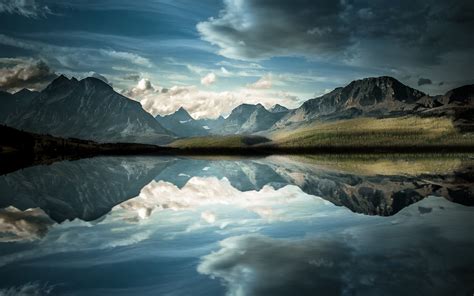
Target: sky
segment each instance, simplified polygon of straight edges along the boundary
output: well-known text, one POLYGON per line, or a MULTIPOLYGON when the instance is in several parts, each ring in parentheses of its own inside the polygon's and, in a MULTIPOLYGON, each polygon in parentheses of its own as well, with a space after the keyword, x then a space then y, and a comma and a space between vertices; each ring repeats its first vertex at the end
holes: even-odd
POLYGON ((145 110, 153 114, 170 114, 183 105, 195 118, 212 118, 229 113, 233 108, 242 103, 261 103, 268 107, 278 103, 291 108, 297 107, 306 100, 319 96, 356 79, 385 75, 392 76, 404 83, 432 95, 441 94, 455 87, 474 83, 474 2, 467 0, 403 0, 399 1, 379 0, 203 0, 199 1, 183 0, 130 1, 126 0, 0 0, 0 89, 11 92, 25 88, 40 90, 59 74, 79 78, 93 76, 109 83, 117 92, 141 102, 145 110))

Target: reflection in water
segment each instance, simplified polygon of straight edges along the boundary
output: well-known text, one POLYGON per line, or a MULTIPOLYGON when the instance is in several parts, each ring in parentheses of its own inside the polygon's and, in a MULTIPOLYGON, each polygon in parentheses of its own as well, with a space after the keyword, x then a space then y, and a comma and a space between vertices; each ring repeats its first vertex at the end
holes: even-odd
POLYGON ((217 160, 164 157, 100 157, 27 168, 0 177, 0 251, 0 295, 28 290, 24 293, 90 295, 168 294, 173 295, 251 295, 326 294, 341 295, 364 294, 423 294, 472 293, 474 289, 474 238, 470 230, 474 224, 472 161, 468 159, 412 159, 408 160, 362 159, 329 159, 273 156, 262 159, 239 159, 217 160))

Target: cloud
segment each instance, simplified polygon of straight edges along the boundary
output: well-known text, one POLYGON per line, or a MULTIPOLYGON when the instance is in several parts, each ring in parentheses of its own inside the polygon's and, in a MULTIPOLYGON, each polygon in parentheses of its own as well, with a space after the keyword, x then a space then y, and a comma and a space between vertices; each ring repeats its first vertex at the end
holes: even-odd
MULTIPOLYGON (((219 54, 227 58, 243 60, 259 60, 277 57, 290 57, 299 56, 314 60, 330 61, 351 66, 362 67, 384 73, 392 70, 405 73, 421 73, 421 67, 444 65, 449 68, 449 72, 455 72, 456 68, 453 62, 460 56, 465 56, 464 61, 474 60, 474 41, 472 34, 474 2, 466 0, 451 2, 436 0, 428 1, 367 1, 297 0, 289 2, 285 0, 266 1, 256 0, 225 0, 223 9, 217 15, 197 24, 197 29, 202 39, 216 46, 219 54)), ((472 71, 472 63, 461 64, 460 72, 465 73, 472 71)), ((437 73, 446 73, 446 69, 436 69, 437 73)))
POLYGON ((149 91, 155 91, 154 87, 148 79, 142 78, 138 83, 135 89, 135 91, 139 91, 140 92, 145 93, 149 91))
POLYGON ((112 85, 105 76, 102 75, 96 72, 89 72, 88 77, 93 77, 98 79, 112 86, 112 85))
MULTIPOLYGON (((136 86, 129 90, 124 91, 123 94, 138 101, 145 100, 150 96, 158 95, 162 93, 163 89, 157 88, 155 88, 152 84, 149 79, 145 78, 143 78, 138 81, 136 86)), ((163 93, 167 93, 165 89, 163 93)))
POLYGON ((21 211, 13 207, 8 207, 4 209, 0 209, 0 242, 30 241, 39 239, 46 235, 49 228, 53 225, 53 221, 47 216, 45 212, 38 208, 21 211))
MULTIPOLYGON (((467 238, 461 226, 470 213, 461 206, 455 204, 456 210, 447 210, 443 205, 454 205, 440 197, 428 197, 417 205, 408 207, 395 216, 374 222, 374 218, 365 216, 365 221, 352 217, 341 224, 328 225, 323 223, 324 218, 317 220, 325 231, 315 230, 313 224, 308 225, 311 230, 307 232, 305 237, 276 238, 263 235, 248 234, 230 237, 220 242, 220 249, 201 258, 201 262, 197 267, 198 272, 223 283, 227 290, 227 295, 294 295, 296 286, 299 295, 314 295, 314 290, 323 295, 348 295, 357 294, 380 295, 398 295, 409 294, 415 291, 420 294, 433 294, 454 291, 459 294, 469 293, 473 286, 466 287, 465 268, 472 272, 473 268, 468 264, 474 257, 471 251, 473 241, 471 237, 467 238), (425 207, 425 213, 420 213, 419 206, 425 207), (455 220, 446 225, 449 216, 455 220), (459 251, 452 253, 453 247, 459 251)), ((338 218, 332 217, 333 224, 338 218)))
POLYGON ((247 103, 254 104, 261 103, 268 108, 278 103, 286 106, 295 107, 299 103, 296 97, 285 92, 279 91, 269 91, 262 89, 241 88, 234 91, 209 91, 201 90, 195 86, 175 86, 168 88, 156 87, 149 81, 142 79, 136 86, 128 90, 123 91, 124 95, 136 100, 142 104, 143 108, 154 116, 158 114, 163 115, 170 114, 183 107, 195 118, 216 118, 221 115, 226 115, 230 113, 232 109, 243 103, 247 103))
POLYGON ((108 56, 115 59, 127 61, 133 64, 142 66, 147 67, 152 67, 153 65, 151 61, 147 58, 146 58, 134 53, 119 51, 102 49, 100 51, 104 56, 108 56))
MULTIPOLYGON (((287 186, 277 190, 270 186, 265 186, 259 191, 254 190, 242 192, 234 187, 227 178, 219 179, 215 177, 191 177, 182 188, 165 181, 153 181, 141 189, 139 196, 122 203, 115 207, 127 210, 129 214, 129 220, 148 218, 153 212, 168 209, 176 211, 208 209, 213 206, 220 205, 231 205, 235 209, 244 209, 255 214, 260 218, 275 220, 293 219, 291 213, 285 210, 287 207, 294 206, 299 203, 311 202, 322 211, 326 208, 337 209, 334 205, 329 205, 320 199, 314 199, 309 195, 302 193, 301 189, 295 186, 287 186)), ((206 210, 201 213, 200 218, 210 224, 219 222, 218 215, 212 211, 206 210)))
POLYGON ((51 285, 47 283, 33 282, 29 282, 22 285, 10 287, 8 288, 0 289, 0 295, 3 296, 39 296, 52 295, 55 286, 51 285))
POLYGON ((353 263, 353 252, 350 246, 336 239, 306 240, 280 240, 260 235, 245 235, 226 239, 220 242, 220 250, 204 257, 198 268, 198 272, 212 277, 222 279, 228 290, 227 295, 290 295, 291 287, 297 287, 298 295, 311 295, 316 291, 323 295, 344 295, 346 288, 343 276, 353 263))
POLYGON ((128 80, 132 81, 137 82, 140 80, 140 75, 138 74, 128 74, 123 77, 124 80, 128 80))
POLYGON ((263 76, 258 80, 254 83, 248 85, 249 88, 258 89, 270 89, 272 86, 272 76, 270 75, 267 75, 263 76))
POLYGON ((16 91, 25 88, 40 90, 47 84, 57 76, 44 61, 40 60, 18 58, 14 59, 4 58, 0 58, 0 89, 3 89, 11 91, 16 91))
POLYGON ((208 86, 215 83, 217 79, 216 75, 212 72, 208 74, 201 79, 201 84, 204 85, 208 86))
POLYGON ((55 66, 58 71, 60 68, 63 73, 63 69, 86 72, 91 70, 92 67, 97 68, 101 67, 110 69, 112 63, 115 67, 122 65, 130 65, 142 68, 150 68, 154 65, 149 59, 135 53, 129 52, 106 49, 82 47, 75 47, 57 46, 42 42, 13 38, 0 33, 0 44, 19 48, 34 52, 39 55, 51 65, 55 66))
POLYGON ((36 0, 0 0, 0 13, 4 13, 4 12, 12 14, 17 14, 25 17, 32 18, 44 17, 45 16, 52 13, 48 6, 39 4, 36 0))
POLYGON ((216 216, 213 212, 209 211, 206 211, 201 213, 201 218, 205 221, 210 224, 212 224, 216 221, 217 217, 216 216))
POLYGON ((342 1, 314 1, 298 0, 289 2, 281 0, 275 1, 243 0, 244 1, 226 0, 224 9, 220 12, 219 16, 197 24, 197 29, 204 40, 216 45, 220 48, 219 53, 226 57, 240 59, 255 59, 268 58, 274 56, 325 54, 346 49, 351 44, 350 33, 341 15, 345 8, 342 1))
POLYGON ((417 82, 418 86, 427 85, 431 85, 432 83, 431 79, 425 78, 419 78, 418 83, 417 82))

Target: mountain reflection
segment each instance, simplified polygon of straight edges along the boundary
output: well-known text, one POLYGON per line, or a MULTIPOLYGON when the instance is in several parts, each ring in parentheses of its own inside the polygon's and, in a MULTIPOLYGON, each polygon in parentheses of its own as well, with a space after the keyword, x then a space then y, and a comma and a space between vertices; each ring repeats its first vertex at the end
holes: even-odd
MULTIPOLYGON (((21 211, 34 208, 40 208, 52 219, 58 223, 68 220, 80 219, 86 221, 96 220, 109 212, 114 206, 137 196, 149 195, 148 199, 153 198, 153 190, 164 182, 189 191, 188 198, 193 200, 194 196, 207 195, 211 190, 223 204, 229 192, 259 191, 266 186, 278 189, 288 185, 298 186, 305 193, 323 198, 336 205, 344 206, 352 211, 365 214, 386 216, 395 214, 403 208, 430 195, 442 196, 452 201, 467 205, 474 205, 473 190, 474 177, 472 160, 448 159, 374 160, 340 159, 320 160, 309 157, 292 158, 272 156, 263 159, 229 160, 215 160, 182 158, 136 157, 102 157, 60 162, 45 166, 41 165, 20 170, 0 177, 0 207, 5 208, 10 206, 21 211), (224 179, 229 183, 224 189, 221 185, 224 179)), ((163 193, 169 198, 167 203, 155 205, 159 207, 179 207, 179 191, 163 193)))
POLYGON ((396 295, 417 291, 421 294, 445 294, 451 291, 465 293, 473 290, 474 237, 469 233, 474 223, 473 192, 472 158, 409 158, 387 159, 374 156, 369 158, 271 157, 255 159, 207 159, 164 157, 100 157, 54 163, 47 166, 35 166, 0 176, 0 294, 36 285, 57 293, 85 295, 124 294, 265 295, 314 294, 315 290, 331 295, 361 294, 396 295))

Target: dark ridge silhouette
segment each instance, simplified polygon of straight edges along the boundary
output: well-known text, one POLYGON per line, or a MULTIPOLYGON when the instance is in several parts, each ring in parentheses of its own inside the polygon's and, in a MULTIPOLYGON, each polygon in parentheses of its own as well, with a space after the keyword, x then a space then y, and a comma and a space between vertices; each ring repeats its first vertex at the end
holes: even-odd
POLYGON ((135 154, 158 153, 169 148, 145 144, 123 143, 98 143, 93 141, 70 138, 61 138, 48 135, 43 135, 22 131, 2 125, 0 125, 0 164, 0 174, 7 173, 25 167, 38 164, 48 164, 56 161, 68 159, 75 159, 100 155, 120 155, 135 154))

